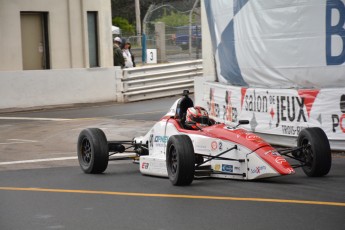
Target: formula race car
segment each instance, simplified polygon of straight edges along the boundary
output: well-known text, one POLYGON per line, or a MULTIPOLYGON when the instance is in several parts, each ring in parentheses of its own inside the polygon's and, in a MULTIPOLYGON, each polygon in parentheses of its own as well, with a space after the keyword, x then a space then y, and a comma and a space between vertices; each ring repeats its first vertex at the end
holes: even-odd
POLYGON ((97 128, 83 129, 78 138, 78 158, 81 169, 86 173, 95 174, 102 173, 106 170, 109 160, 128 158, 139 161, 139 167, 142 174, 169 178, 173 185, 190 185, 195 177, 212 177, 245 180, 252 180, 294 174, 294 168, 301 167, 306 175, 310 177, 320 177, 329 173, 331 166, 331 152, 328 138, 322 129, 316 127, 303 129, 297 138, 297 147, 277 149, 270 145, 259 136, 239 127, 249 123, 249 120, 240 120, 236 126, 231 126, 208 119, 207 125, 200 125, 196 122, 191 122, 193 129, 187 126, 186 117, 187 109, 193 107, 193 101, 188 95, 188 91, 185 91, 182 97, 176 101, 165 116, 153 126, 145 136, 136 137, 132 140, 122 141, 108 141, 103 131, 97 128), (294 159, 295 164, 289 164, 286 157, 294 159))

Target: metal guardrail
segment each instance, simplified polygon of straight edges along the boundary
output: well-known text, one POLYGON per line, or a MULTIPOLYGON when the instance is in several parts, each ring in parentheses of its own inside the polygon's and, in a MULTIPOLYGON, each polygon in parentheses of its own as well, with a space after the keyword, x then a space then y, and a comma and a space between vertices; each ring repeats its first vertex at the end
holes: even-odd
POLYGON ((202 76, 203 72, 202 60, 196 60, 194 61, 188 61, 175 63, 150 66, 146 66, 133 68, 123 69, 123 73, 121 78, 117 80, 117 101, 122 102, 126 102, 143 100, 163 97, 181 94, 183 89, 187 89, 191 92, 194 92, 194 77, 202 76))

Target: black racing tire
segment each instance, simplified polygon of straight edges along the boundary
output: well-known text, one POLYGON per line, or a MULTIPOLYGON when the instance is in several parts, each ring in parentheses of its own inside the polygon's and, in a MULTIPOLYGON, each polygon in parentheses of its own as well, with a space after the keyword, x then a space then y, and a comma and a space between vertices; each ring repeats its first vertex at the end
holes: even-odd
POLYGON ((103 173, 106 169, 108 165, 109 157, 108 144, 107 139, 104 133, 101 129, 94 128, 83 129, 79 136, 77 148, 79 165, 84 172, 88 174, 98 174, 103 173))
POLYGON ((186 135, 175 135, 170 137, 167 144, 166 161, 167 170, 169 179, 173 185, 180 186, 190 185, 194 179, 195 167, 195 157, 193 145, 191 139, 186 135))
POLYGON ((302 130, 299 134, 297 141, 297 146, 304 146, 299 157, 305 164, 302 168, 305 174, 310 177, 319 177, 324 176, 328 174, 331 168, 332 161, 330 145, 327 137, 325 133, 322 129, 317 127, 311 128, 306 128, 302 130))

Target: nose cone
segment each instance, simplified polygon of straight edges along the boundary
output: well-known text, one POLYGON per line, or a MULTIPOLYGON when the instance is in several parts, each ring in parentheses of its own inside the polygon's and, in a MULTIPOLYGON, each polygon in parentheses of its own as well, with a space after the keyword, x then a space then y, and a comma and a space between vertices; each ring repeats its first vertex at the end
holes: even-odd
POLYGON ((265 161, 276 170, 279 174, 284 175, 294 174, 296 172, 295 171, 287 161, 286 159, 279 154, 277 150, 270 146, 268 146, 258 150, 256 153, 265 161))

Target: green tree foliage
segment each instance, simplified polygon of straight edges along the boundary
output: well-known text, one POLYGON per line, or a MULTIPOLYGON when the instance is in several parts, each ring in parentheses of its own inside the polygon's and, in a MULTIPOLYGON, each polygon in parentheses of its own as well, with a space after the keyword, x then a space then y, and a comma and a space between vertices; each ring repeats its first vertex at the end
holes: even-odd
POLYGON ((120 17, 114 17, 112 21, 113 25, 120 27, 122 31, 122 33, 129 34, 134 34, 135 32, 134 26, 128 22, 128 20, 124 18, 120 17))
MULTIPOLYGON (((149 27, 153 25, 152 22, 157 21, 156 19, 160 17, 161 19, 158 21, 164 21, 167 26, 173 25, 172 27, 178 26, 185 25, 189 23, 188 19, 188 12, 187 15, 176 13, 172 14, 171 11, 178 12, 187 12, 191 9, 193 5, 196 0, 140 0, 141 22, 143 22, 143 19, 147 13, 148 8, 153 4, 154 6, 167 5, 172 6, 166 10, 155 10, 155 17, 149 18, 149 22, 146 27, 149 27), (171 23, 169 18, 173 21, 171 23), (176 10, 170 10, 174 8, 176 10)), ((112 16, 113 20, 113 25, 120 27, 123 35, 128 36, 134 35, 135 31, 136 23, 135 4, 135 0, 111 0, 112 16), (126 22, 121 22, 122 20, 117 21, 117 17, 128 20, 126 22)))
POLYGON ((168 15, 165 15, 162 17, 158 19, 156 19, 156 22, 164 22, 167 26, 174 27, 181 26, 189 24, 189 17, 188 15, 177 12, 178 13, 172 12, 168 15))
MULTIPOLYGON (((112 17, 119 17, 126 18, 129 22, 131 24, 135 25, 135 0, 111 0, 112 13, 112 17)), ((186 9, 191 9, 195 1, 196 0, 140 0, 141 21, 144 17, 147 11, 147 10, 151 4, 159 5, 160 4, 165 4, 172 5, 178 10, 182 11, 186 11, 186 9)))

